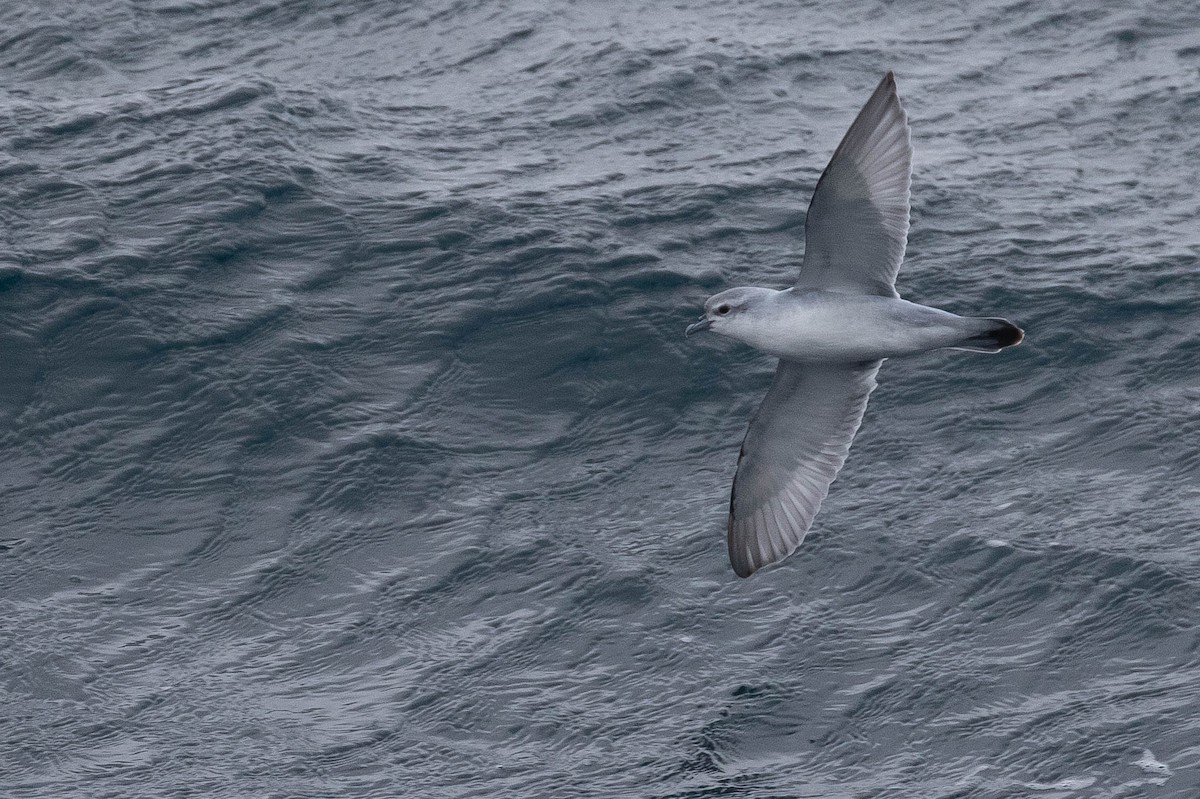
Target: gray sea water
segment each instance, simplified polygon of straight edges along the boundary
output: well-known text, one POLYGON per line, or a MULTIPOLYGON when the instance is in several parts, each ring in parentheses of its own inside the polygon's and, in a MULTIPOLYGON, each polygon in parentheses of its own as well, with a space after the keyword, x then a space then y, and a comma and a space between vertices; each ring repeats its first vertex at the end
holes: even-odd
POLYGON ((1194 2, 626 2, 202 0, 7 1, 0 8, 0 789, 3 797, 1200 797, 1200 10, 1194 2), (725 559, 724 515, 739 442, 774 364, 728 341, 682 337, 706 296, 730 285, 788 286, 801 260, 807 198, 833 147, 884 71, 896 70, 916 144, 912 234, 899 288, 908 298, 961 313, 1010 316, 1029 332, 1026 345, 993 357, 947 352, 886 364, 851 456, 803 549, 783 565, 739 581, 725 559))

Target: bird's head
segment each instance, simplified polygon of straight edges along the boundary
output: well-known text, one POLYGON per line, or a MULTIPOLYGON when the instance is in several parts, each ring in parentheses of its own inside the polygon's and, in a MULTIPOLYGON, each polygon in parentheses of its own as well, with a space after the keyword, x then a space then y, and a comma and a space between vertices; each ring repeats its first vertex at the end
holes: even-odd
POLYGON ((761 308, 769 297, 777 293, 773 290, 754 287, 740 287, 727 290, 711 297, 705 302, 705 311, 700 320, 686 328, 685 335, 711 330, 713 332, 735 338, 742 338, 739 334, 742 328, 747 327, 751 317, 756 316, 754 311, 761 308))

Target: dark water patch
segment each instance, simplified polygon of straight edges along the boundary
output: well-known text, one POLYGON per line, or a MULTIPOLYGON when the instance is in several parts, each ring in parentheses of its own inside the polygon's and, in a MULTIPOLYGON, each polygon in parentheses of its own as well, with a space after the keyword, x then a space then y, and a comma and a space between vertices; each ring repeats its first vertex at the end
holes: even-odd
POLYGON ((24 79, 32 81, 69 77, 76 79, 98 76, 104 74, 101 65, 87 56, 86 48, 79 40, 75 31, 66 26, 51 24, 38 24, 19 31, 0 41, 0 58, 7 69, 18 69, 24 79))

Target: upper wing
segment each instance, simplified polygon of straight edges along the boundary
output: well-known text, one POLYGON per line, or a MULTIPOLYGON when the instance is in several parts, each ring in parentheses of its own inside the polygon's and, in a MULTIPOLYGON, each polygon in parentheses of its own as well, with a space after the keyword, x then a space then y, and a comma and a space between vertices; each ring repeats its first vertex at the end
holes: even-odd
POLYGON ((731 499, 728 526, 729 555, 735 571, 741 578, 792 553, 800 545, 832 483, 845 461, 861 420, 881 362, 814 364, 780 361, 772 386, 752 420, 742 446, 731 499))
POLYGON ((907 119, 898 97, 893 73, 888 72, 850 127, 819 180, 808 209, 805 228, 805 255, 797 287, 895 297, 894 278, 904 255, 909 225, 912 150, 907 119))

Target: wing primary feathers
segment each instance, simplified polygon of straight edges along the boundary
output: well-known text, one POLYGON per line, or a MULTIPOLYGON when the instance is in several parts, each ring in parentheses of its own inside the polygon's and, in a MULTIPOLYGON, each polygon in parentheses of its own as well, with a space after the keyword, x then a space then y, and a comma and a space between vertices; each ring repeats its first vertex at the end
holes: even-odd
POLYGON ((906 248, 909 215, 912 151, 907 117, 900 103, 893 73, 887 73, 849 128, 818 181, 809 206, 805 227, 805 256, 796 288, 897 296, 893 283, 906 248))
POLYGON ((850 444, 860 424, 880 363, 806 364, 781 360, 774 380, 746 434, 731 495, 728 525, 728 551, 736 574, 744 577, 791 554, 801 544, 831 484, 847 458, 850 444))

